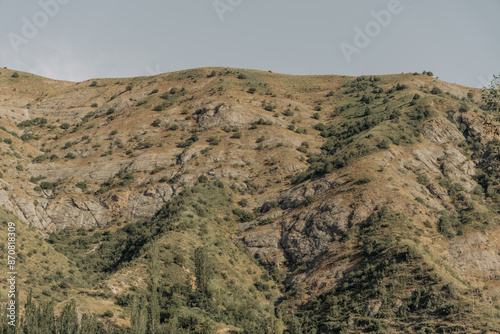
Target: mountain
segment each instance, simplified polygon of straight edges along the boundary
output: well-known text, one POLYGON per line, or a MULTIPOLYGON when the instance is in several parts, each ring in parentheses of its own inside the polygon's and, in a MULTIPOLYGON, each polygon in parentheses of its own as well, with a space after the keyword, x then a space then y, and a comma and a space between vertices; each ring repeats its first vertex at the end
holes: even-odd
MULTIPOLYGON (((202 68, 146 77, 91 80, 77 83, 57 81, 3 68, 0 74, 0 148, 1 152, 0 189, 1 238, 8 240, 8 221, 16 224, 19 320, 26 333, 36 326, 43 333, 98 333, 101 327, 112 333, 498 333, 500 284, 499 183, 500 114, 483 101, 483 91, 437 80, 429 72, 373 76, 293 76, 261 71, 227 68, 202 68)), ((7 268, 7 240, 0 260, 3 268, 7 268)), ((7 302, 8 285, 1 286, 2 302, 7 302)))

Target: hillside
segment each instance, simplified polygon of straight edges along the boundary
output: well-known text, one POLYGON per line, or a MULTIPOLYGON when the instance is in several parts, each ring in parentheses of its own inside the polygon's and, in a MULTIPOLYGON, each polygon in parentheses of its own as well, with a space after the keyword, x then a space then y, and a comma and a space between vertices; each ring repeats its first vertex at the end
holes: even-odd
MULTIPOLYGON (((69 314, 94 314, 86 333, 95 333, 101 325, 110 333, 198 333, 400 333, 498 333, 500 284, 499 183, 498 153, 500 134, 498 113, 482 101, 482 91, 436 80, 428 75, 415 73, 375 76, 292 76, 259 71, 227 68, 202 68, 147 77, 91 80, 78 83, 56 81, 6 69, 0 70, 0 152, 0 204, 3 226, 1 236, 7 241, 7 221, 15 221, 18 227, 19 299, 24 306, 30 290, 36 306, 52 301, 57 319, 69 314)), ((5 303, 8 286, 0 292, 5 303)), ((6 268, 7 257, 3 254, 0 263, 6 268)))

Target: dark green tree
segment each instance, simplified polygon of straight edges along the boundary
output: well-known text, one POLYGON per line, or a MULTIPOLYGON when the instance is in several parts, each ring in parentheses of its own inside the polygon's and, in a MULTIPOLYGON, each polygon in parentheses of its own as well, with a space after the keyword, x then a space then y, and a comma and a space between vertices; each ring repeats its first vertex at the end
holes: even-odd
POLYGON ((209 291, 208 293, 208 288, 209 282, 212 277, 213 273, 212 266, 211 262, 209 258, 207 249, 204 247, 198 247, 195 251, 194 261, 195 263, 195 272, 197 289, 204 297, 208 297, 209 291))
POLYGON ((157 241, 154 241, 152 245, 150 253, 149 274, 149 288, 150 292, 149 309, 149 333, 154 334, 159 333, 160 321, 160 306, 158 289, 159 283, 159 261, 157 241))
POLYGON ((500 110, 500 75, 494 75, 493 78, 488 87, 483 89, 482 99, 485 103, 485 109, 487 110, 499 112, 500 110))
POLYGON ((74 300, 71 300, 64 308, 56 323, 57 334, 73 334, 78 333, 79 328, 77 312, 76 311, 76 304, 74 300))

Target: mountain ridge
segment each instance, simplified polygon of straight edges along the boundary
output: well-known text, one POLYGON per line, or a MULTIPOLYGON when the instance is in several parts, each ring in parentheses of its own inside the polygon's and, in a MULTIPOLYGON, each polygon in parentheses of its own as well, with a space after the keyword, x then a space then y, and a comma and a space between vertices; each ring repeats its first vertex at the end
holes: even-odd
MULTIPOLYGON (((0 104, 2 131, 2 190, 0 190, 0 205, 34 227, 33 233, 49 240, 49 247, 69 258, 77 277, 92 277, 93 285, 73 289, 66 283, 56 297, 62 300, 80 289, 91 297, 105 289, 103 302, 122 317, 101 318, 116 327, 129 326, 130 303, 120 302, 126 295, 148 287, 132 282, 118 288, 119 277, 143 277, 140 262, 148 258, 150 241, 159 237, 161 248, 169 243, 180 228, 186 239, 222 233, 211 226, 220 219, 232 222, 220 244, 238 245, 238 258, 259 259, 253 270, 273 284, 254 281, 253 292, 248 293, 257 306, 277 301, 275 311, 265 311, 268 331, 281 311, 291 334, 298 318, 307 332, 395 331, 408 325, 414 332, 489 330, 492 332, 500 285, 497 284, 500 271, 494 147, 499 134, 497 115, 481 108, 481 90, 443 82, 424 74, 360 76, 292 76, 244 69, 204 68, 161 74, 152 77, 93 79, 78 83, 58 82, 10 70, 0 70, 0 87, 5 99, 0 104), (212 189, 206 182, 221 182, 230 199, 222 216, 213 216, 198 206, 210 206, 209 196, 186 206, 178 216, 161 219, 183 222, 172 231, 144 235, 144 244, 130 244, 138 252, 124 260, 113 259, 108 253, 115 236, 129 240, 127 229, 154 226, 154 216, 194 189, 212 189), (109 264, 101 264, 103 272, 90 275, 81 255, 98 251, 109 264), (343 302, 342 313, 332 301, 356 295, 354 282, 371 282, 375 292, 343 302), (411 283, 396 285, 377 275, 411 276, 411 283), (427 298, 427 310, 418 302, 415 305, 415 291, 427 298), (194 223, 194 217, 209 217, 205 226, 194 223), (381 266, 375 273, 366 258, 381 266), (428 282, 437 289, 422 291, 428 282), (396 233, 399 237, 392 241, 387 234, 396 233), (470 302, 480 288, 481 296, 470 302)), ((185 273, 193 281, 194 262, 175 262, 175 257, 201 246, 219 252, 209 236, 195 246, 165 251, 162 269, 166 286, 172 288, 185 273), (170 269, 178 278, 168 278, 170 269)), ((210 315, 213 328, 248 329, 249 324, 210 315)), ((222 259, 216 270, 218 283, 236 275, 228 258, 222 259)), ((162 324, 183 316, 178 311, 162 316, 162 324)), ((211 297, 228 310, 228 296, 211 297)), ((37 298, 44 298, 43 290, 33 283, 37 298)), ((241 283, 241 291, 252 291, 252 285, 241 283)), ((103 307, 84 311, 99 314, 103 307)))

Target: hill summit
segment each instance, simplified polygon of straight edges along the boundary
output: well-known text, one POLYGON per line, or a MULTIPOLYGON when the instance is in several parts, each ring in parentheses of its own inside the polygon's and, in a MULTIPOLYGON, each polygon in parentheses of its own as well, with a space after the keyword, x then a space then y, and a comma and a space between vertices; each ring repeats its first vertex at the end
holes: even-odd
MULTIPOLYGON (((7 268, 9 221, 17 226, 16 240, 18 325, 26 334, 37 328, 43 333, 341 333, 498 333, 500 284, 499 183, 500 116, 490 92, 438 81, 427 72, 395 75, 339 76, 293 76, 253 70, 226 68, 201 68, 146 77, 92 80, 76 83, 57 81, 6 69, 0 72, 0 154, 0 214, 2 218, 2 268, 7 268)), ((2 302, 9 302, 9 286, 4 282, 1 292, 2 302)), ((2 333, 9 333, 8 323, 2 323, 2 333)))

